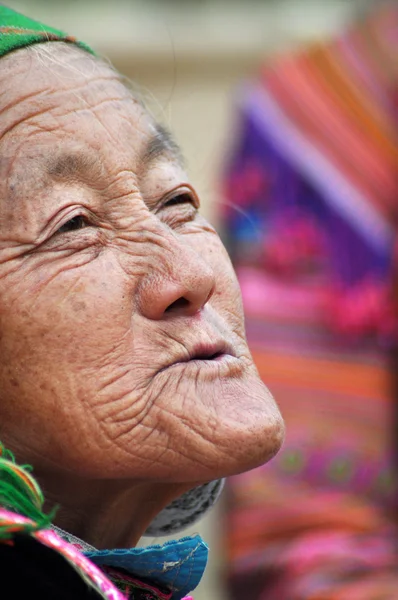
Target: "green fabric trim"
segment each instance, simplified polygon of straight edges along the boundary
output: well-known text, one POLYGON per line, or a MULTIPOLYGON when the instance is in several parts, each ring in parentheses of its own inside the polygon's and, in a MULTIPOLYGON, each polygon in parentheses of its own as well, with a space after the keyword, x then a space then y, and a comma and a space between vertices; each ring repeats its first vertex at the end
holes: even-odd
MULTIPOLYGON (((39 486, 30 473, 31 468, 28 465, 20 466, 16 464, 13 454, 0 443, 0 506, 17 513, 32 520, 32 524, 26 527, 32 531, 49 527, 55 515, 55 508, 51 513, 47 515, 42 512, 44 501, 43 495, 39 486)), ((8 539, 10 536, 10 529, 9 525, 5 524, 0 527, 0 539, 8 539)))
POLYGON ((60 30, 51 27, 29 18, 5 6, 0 6, 0 57, 5 55, 13 51, 33 44, 54 41, 61 41, 74 44, 94 55, 94 51, 86 44, 78 41, 73 37, 60 30))

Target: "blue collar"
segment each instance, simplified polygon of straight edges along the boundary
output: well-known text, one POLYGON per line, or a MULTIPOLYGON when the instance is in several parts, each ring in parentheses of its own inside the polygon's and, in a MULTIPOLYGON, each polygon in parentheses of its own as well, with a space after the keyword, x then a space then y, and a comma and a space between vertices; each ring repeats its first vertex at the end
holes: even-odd
POLYGON ((152 545, 147 547, 127 549, 103 550, 87 551, 83 553, 94 563, 99 566, 107 566, 115 568, 123 568, 133 577, 146 579, 172 591, 171 600, 180 600, 198 586, 203 574, 208 560, 208 547, 199 535, 191 537, 185 537, 179 540, 166 542, 162 545, 152 545))

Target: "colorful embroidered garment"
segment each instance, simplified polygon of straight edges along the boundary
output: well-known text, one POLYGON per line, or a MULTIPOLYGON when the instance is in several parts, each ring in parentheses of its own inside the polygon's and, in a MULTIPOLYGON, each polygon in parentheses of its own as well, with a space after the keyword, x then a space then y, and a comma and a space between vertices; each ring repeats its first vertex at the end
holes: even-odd
MULTIPOLYGON (((33 521, 9 511, 0 508, 0 536, 3 538, 0 543, 10 545, 14 544, 17 535, 25 535, 32 536, 37 540, 48 547, 58 552, 70 563, 72 568, 78 570, 83 578, 93 586, 101 597, 111 600, 125 600, 125 596, 120 592, 116 588, 105 575, 76 549, 72 546, 64 542, 50 529, 37 529, 33 521), (4 539, 5 532, 8 539, 4 539)), ((6 578, 6 572, 2 576, 3 582, 6 578)), ((50 578, 52 573, 48 573, 50 578)))
MULTIPOLYGON (((72 569, 77 570, 86 583, 92 586, 101 597, 111 600, 194 600, 184 595, 187 591, 193 589, 199 582, 207 560, 207 547, 199 537, 173 542, 174 548, 161 546, 134 550, 102 551, 89 553, 91 560, 76 547, 76 543, 71 544, 65 541, 67 534, 62 537, 51 529, 37 529, 31 520, 4 509, 0 509, 0 544, 13 544, 17 535, 33 536, 36 540, 60 554, 69 562, 72 569), (136 566, 138 575, 133 575, 136 566), (116 563, 117 567, 109 566, 116 563)), ((48 572, 48 577, 51 578, 52 573, 48 572)))
POLYGON ((125 592, 130 589, 135 592, 132 598, 138 598, 137 594, 141 591, 150 600, 150 594, 154 592, 154 586, 159 588, 155 591, 162 600, 180 600, 183 596, 197 587, 203 575, 208 560, 208 547, 198 535, 168 542, 162 545, 154 545, 140 548, 105 550, 97 550, 83 541, 53 526, 53 529, 62 539, 75 547, 104 571, 117 587, 125 592))

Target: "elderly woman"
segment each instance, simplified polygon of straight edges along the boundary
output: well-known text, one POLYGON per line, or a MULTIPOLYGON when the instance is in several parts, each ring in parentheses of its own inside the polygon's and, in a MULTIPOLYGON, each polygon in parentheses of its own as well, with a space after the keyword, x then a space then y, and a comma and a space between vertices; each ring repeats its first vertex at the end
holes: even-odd
POLYGON ((82 43, 3 7, 0 11, 0 378, 0 437, 2 441, 0 547, 3 581, 13 581, 12 597, 74 598, 121 597, 111 580, 123 591, 123 597, 178 600, 198 582, 205 559, 205 546, 198 537, 144 550, 130 550, 144 533, 175 532, 204 512, 218 494, 218 479, 259 466, 278 452, 283 435, 283 424, 276 405, 259 378, 246 343, 239 288, 230 261, 214 229, 199 214, 200 201, 183 168, 178 147, 164 128, 155 123, 137 98, 126 88, 121 77, 82 43), (46 499, 44 512, 59 507, 45 518, 40 490, 31 475, 14 462, 13 453, 18 462, 31 464, 46 499))

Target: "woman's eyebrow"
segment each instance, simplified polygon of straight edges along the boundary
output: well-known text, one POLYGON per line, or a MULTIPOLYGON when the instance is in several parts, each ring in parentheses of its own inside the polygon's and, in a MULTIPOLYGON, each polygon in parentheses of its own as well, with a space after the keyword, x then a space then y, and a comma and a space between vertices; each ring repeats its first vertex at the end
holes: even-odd
MULTIPOLYGON (((82 151, 72 151, 53 155, 47 162, 47 173, 50 177, 58 179, 70 180, 76 178, 83 173, 94 172, 99 175, 103 167, 101 161, 97 155, 88 154, 82 151)), ((160 159, 165 157, 170 158, 183 167, 184 163, 181 151, 177 143, 170 132, 162 125, 157 124, 155 131, 147 141, 140 155, 140 163, 144 170, 148 170, 153 163, 160 159)))
POLYGON ((66 152, 51 157, 47 164, 47 173, 52 177, 62 179, 72 179, 83 173, 95 170, 97 172, 101 170, 101 162, 97 155, 90 155, 83 152, 66 152))
POLYGON ((150 165, 158 159, 164 157, 170 157, 183 167, 184 163, 183 157, 179 146, 171 134, 165 126, 157 124, 155 133, 150 138, 147 142, 141 156, 141 163, 145 169, 148 169, 150 165))

